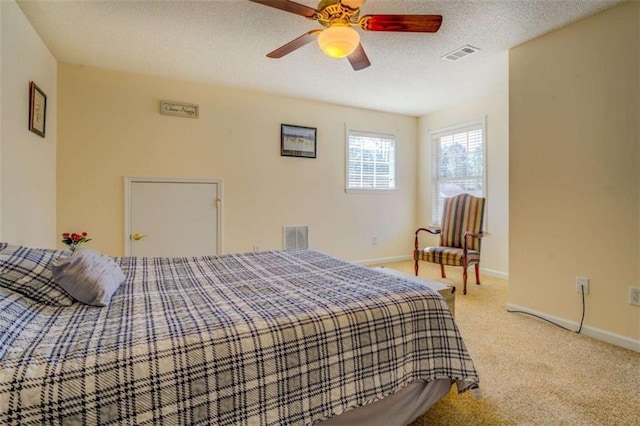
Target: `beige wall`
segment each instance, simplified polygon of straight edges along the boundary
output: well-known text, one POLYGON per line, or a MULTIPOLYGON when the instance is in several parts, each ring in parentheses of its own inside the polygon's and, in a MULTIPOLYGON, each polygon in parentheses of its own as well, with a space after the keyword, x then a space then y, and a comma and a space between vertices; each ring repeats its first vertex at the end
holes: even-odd
POLYGON ((20 244, 42 247, 52 247, 56 245, 56 153, 57 127, 57 63, 14 1, 0 1, 1 82, 0 167, 0 240, 20 244), (47 94, 46 135, 44 139, 28 130, 29 92, 29 81, 33 81, 47 94))
POLYGON ((0 3, 0 240, 2 240, 2 120, 2 98, 3 100, 2 91, 2 41, 3 37, 2 22, 2 12, 3 8, 0 3))
POLYGON ((125 176, 219 178, 223 180, 223 252, 251 251, 255 244, 264 249, 282 249, 282 226, 287 225, 309 225, 311 247, 348 260, 360 261, 411 255, 412 239, 415 217, 417 122, 415 118, 239 90, 59 63, 58 204, 58 231, 87 231, 95 239, 89 245, 113 255, 123 254, 123 180, 125 176), (344 190, 345 174, 345 123, 353 128, 397 133, 398 167, 398 190, 387 194, 346 194, 344 190), (318 159, 280 157, 280 123, 317 127, 318 131, 318 159), (197 104, 201 107, 199 120, 159 115, 159 100, 171 100, 197 104), (378 236, 379 245, 372 245, 372 236, 378 236))
MULTIPOLYGON (((508 164, 509 142, 508 77, 508 57, 506 52, 495 65, 495 78, 503 82, 501 86, 489 96, 469 102, 463 105, 434 112, 419 118, 419 159, 417 208, 418 226, 431 225, 431 152, 429 131, 486 117, 487 147, 487 203, 485 221, 485 230, 489 233, 482 241, 482 257, 481 268, 483 272, 498 276, 507 277, 509 272, 508 241, 509 212, 508 205, 508 187, 509 171, 508 164)), ((437 243, 436 236, 424 240, 437 243)))
POLYGON ((575 276, 590 277, 590 293, 586 298, 586 318, 587 332, 626 337, 640 347, 640 308, 627 304, 628 286, 640 286, 639 272, 640 160, 638 122, 640 118, 639 3, 629 2, 515 48, 510 52, 510 274, 509 303, 573 322, 580 322, 581 299, 575 288, 575 276))

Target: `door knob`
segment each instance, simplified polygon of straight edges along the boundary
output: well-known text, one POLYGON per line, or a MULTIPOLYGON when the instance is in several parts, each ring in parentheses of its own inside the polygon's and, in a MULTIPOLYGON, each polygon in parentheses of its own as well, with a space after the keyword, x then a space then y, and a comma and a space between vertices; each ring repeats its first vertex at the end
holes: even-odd
POLYGON ((131 235, 131 239, 137 241, 145 237, 147 237, 148 236, 140 233, 135 233, 131 235))

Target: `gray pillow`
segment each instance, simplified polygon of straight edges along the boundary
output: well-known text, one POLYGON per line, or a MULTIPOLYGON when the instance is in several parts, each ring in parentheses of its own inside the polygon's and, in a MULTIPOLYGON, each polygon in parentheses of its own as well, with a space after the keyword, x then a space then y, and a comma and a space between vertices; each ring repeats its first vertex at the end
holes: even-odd
POLYGON ((97 251, 86 248, 76 249, 71 257, 60 259, 54 264, 52 269, 54 281, 78 301, 92 306, 107 306, 112 296, 125 279, 123 272, 113 259, 97 251))

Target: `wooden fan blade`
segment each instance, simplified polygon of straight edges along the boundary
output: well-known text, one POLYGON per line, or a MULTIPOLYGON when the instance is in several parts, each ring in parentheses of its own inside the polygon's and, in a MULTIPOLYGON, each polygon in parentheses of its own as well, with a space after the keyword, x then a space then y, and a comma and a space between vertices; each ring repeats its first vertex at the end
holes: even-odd
POLYGON ((370 31, 414 32, 437 32, 442 22, 442 15, 368 15, 361 18, 358 24, 363 30, 370 31))
POLYGON ((322 30, 313 30, 297 38, 273 51, 267 54, 267 57, 272 58, 280 58, 305 45, 315 40, 317 36, 322 30))
POLYGON ((317 12, 316 9, 300 4, 287 0, 250 0, 250 1, 268 6, 282 10, 299 15, 309 18, 311 18, 315 16, 317 12))
POLYGON ((348 59, 352 66, 355 71, 357 71, 368 67, 371 65, 369 60, 363 48, 361 42, 354 52, 349 55, 348 59))

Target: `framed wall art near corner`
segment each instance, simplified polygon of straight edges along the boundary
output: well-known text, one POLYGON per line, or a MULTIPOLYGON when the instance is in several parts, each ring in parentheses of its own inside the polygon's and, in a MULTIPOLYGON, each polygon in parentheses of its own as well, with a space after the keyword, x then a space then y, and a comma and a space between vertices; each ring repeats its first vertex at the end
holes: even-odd
POLYGON ((32 80, 29 85, 29 130, 44 138, 45 137, 46 119, 46 112, 47 96, 32 80))
POLYGON ((291 125, 285 124, 281 124, 281 156, 287 156, 309 158, 316 158, 317 154, 317 143, 316 139, 317 129, 315 128, 291 125))

